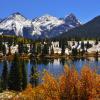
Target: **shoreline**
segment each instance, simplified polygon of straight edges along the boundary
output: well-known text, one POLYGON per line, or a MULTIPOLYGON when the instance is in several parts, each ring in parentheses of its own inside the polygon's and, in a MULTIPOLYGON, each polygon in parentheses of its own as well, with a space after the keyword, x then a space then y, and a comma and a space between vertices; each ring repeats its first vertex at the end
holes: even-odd
MULTIPOLYGON (((72 59, 78 59, 85 58, 86 59, 90 57, 99 58, 100 56, 100 54, 96 55, 95 53, 90 53, 92 54, 84 54, 83 56, 81 55, 74 56, 70 55, 60 55, 56 54, 52 55, 43 55, 45 56, 39 55, 33 55, 35 56, 31 55, 29 55, 25 54, 20 56, 19 55, 20 59, 44 59, 42 58, 47 59, 60 59, 58 58, 62 59, 66 59, 66 60, 70 59, 74 60, 72 59)), ((8 60, 12 61, 14 56, 15 55, 9 55, 7 56, 0 56, 0 60, 8 60)))

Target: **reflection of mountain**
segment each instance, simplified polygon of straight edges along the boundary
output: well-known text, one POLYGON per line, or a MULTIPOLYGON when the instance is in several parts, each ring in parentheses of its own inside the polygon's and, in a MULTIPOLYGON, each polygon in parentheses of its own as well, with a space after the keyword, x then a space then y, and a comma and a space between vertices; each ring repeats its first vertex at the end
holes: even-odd
POLYGON ((56 65, 60 65, 60 59, 54 59, 54 63, 52 64, 56 65))

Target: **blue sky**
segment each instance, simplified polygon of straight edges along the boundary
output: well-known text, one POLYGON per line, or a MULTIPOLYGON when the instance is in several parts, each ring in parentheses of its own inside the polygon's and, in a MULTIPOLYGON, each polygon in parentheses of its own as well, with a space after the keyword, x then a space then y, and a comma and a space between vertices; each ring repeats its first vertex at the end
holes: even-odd
POLYGON ((3 18, 15 12, 19 12, 21 13, 25 16, 30 19, 32 19, 38 16, 41 16, 45 14, 49 14, 57 17, 64 17, 70 13, 74 13, 79 19, 80 21, 84 23, 90 20, 95 17, 95 16, 100 15, 100 0, 0 0, 0 18, 3 18))

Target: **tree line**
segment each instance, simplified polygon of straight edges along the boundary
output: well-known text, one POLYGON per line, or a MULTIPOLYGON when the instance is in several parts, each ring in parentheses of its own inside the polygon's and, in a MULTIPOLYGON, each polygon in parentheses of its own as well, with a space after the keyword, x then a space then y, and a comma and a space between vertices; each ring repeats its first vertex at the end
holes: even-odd
MULTIPOLYGON (((24 41, 26 40, 21 41, 17 42, 19 41, 16 42, 16 40, 10 40, 7 42, 8 48, 8 55, 11 55, 11 48, 12 44, 13 46, 17 44, 18 46, 18 52, 21 56, 23 54, 27 54, 29 53, 33 56, 41 55, 42 57, 47 55, 51 55, 49 54, 53 55, 54 53, 54 49, 50 40, 36 41, 29 43, 28 42, 29 46, 28 48, 27 44, 28 43, 24 41)), ((89 42, 88 40, 86 44, 84 44, 84 41, 81 41, 81 44, 79 43, 80 41, 78 40, 74 40, 73 42, 73 46, 74 46, 76 41, 77 41, 77 45, 78 44, 76 48, 73 48, 69 45, 67 40, 65 39, 57 41, 59 42, 59 46, 61 49, 61 55, 65 55, 65 49, 67 48, 72 51, 72 55, 74 56, 78 55, 76 54, 81 52, 82 56, 84 53, 85 52, 87 52, 87 49, 91 48, 92 46, 89 42), (78 51, 77 49, 78 45, 81 45, 81 47, 82 51, 78 51), (85 49, 86 48, 86 51, 85 49)), ((0 51, 4 54, 2 55, 7 55, 6 52, 5 42, 1 41, 0 42, 0 51)), ((98 44, 98 40, 96 38, 95 43, 96 46, 98 44)))

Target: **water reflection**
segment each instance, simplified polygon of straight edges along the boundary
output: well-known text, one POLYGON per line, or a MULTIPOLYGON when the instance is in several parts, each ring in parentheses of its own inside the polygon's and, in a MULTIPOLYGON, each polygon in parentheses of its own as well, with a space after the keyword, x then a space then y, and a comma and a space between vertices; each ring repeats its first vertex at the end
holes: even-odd
POLYGON ((39 74, 37 68, 37 66, 32 66, 31 69, 30 78, 30 82, 32 86, 32 87, 36 87, 37 86, 39 82, 38 83, 39 79, 39 74))
MULTIPOLYGON (((27 68, 27 70, 26 68, 27 72, 28 82, 29 82, 35 86, 40 82, 41 82, 41 80, 43 76, 44 69, 51 73, 52 74, 56 77, 57 77, 63 73, 64 69, 64 65, 66 65, 66 64, 70 66, 68 67, 72 67, 74 66, 77 70, 79 73, 80 71, 84 65, 86 65, 90 66, 94 71, 95 68, 100 75, 100 58, 96 57, 97 58, 89 57, 89 58, 85 58, 87 59, 83 58, 79 59, 67 60, 63 58, 64 59, 33 59, 25 60, 25 64, 27 68)), ((2 73, 3 61, 0 61, 0 74, 2 73)), ((11 61, 8 61, 8 66, 9 64, 8 68, 10 69, 11 63, 11 61)))

